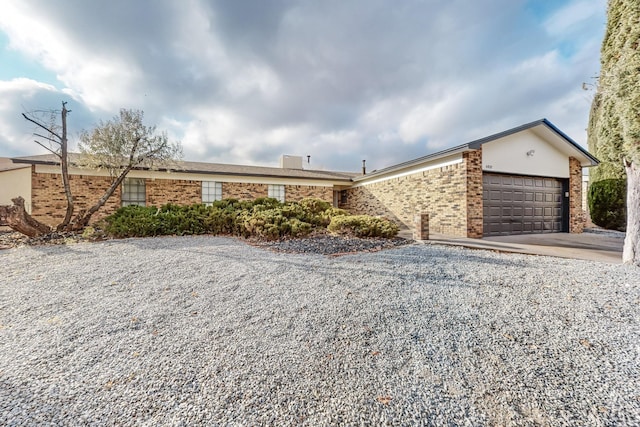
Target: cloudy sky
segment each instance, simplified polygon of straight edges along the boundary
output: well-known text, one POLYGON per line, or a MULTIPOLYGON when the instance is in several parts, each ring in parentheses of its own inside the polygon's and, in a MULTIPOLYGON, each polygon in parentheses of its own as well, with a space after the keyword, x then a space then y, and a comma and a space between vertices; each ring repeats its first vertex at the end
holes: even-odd
POLYGON ((147 124, 155 124, 183 144, 185 160, 276 166, 281 154, 311 156, 310 167, 358 171, 363 158, 371 170, 404 161, 545 117, 581 144, 586 144, 586 128, 592 92, 581 89, 583 82, 592 83, 599 70, 599 51, 606 21, 606 0, 297 0, 109 0, 3 0, 0 10, 0 157, 42 153, 30 134, 33 129, 19 114, 26 111, 59 108, 61 101, 68 101, 72 146, 79 132, 118 114, 120 108, 144 109, 147 124))

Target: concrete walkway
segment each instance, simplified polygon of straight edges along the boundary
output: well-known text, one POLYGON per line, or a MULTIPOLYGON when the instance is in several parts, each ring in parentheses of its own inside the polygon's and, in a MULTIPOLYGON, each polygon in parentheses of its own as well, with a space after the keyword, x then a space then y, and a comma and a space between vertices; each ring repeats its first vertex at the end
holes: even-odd
POLYGON ((624 240, 624 233, 588 229, 582 234, 556 233, 487 237, 482 239, 460 238, 434 234, 424 243, 462 246, 470 248, 538 255, 587 260, 618 264, 622 262, 622 252, 624 240))

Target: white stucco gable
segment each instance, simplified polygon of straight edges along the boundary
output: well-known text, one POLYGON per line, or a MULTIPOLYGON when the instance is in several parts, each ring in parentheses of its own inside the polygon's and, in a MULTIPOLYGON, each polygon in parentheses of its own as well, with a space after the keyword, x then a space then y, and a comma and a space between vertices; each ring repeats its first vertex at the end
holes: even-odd
POLYGON ((482 167, 484 171, 515 174, 565 178, 569 178, 569 155, 560 151, 556 146, 537 134, 531 128, 520 132, 487 142, 482 145, 482 167))

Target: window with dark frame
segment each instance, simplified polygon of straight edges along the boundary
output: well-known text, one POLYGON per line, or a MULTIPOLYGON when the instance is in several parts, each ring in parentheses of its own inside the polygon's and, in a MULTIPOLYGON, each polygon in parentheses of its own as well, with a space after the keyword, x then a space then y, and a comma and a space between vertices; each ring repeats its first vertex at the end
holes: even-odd
POLYGON ((347 204, 348 194, 346 190, 341 190, 340 193, 340 204, 347 204))

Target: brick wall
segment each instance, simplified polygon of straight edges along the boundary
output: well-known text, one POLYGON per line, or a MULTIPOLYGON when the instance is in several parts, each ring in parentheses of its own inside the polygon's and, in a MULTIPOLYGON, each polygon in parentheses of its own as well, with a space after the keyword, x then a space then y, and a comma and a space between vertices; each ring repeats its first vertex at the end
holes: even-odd
POLYGON ((228 183, 226 182, 222 184, 222 198, 227 199, 229 198, 241 200, 252 200, 256 198, 268 196, 268 184, 236 183, 228 183))
MULTIPOLYGON (((62 176, 58 174, 38 173, 33 172, 31 177, 32 185, 32 215, 38 220, 51 226, 57 226, 64 218, 67 204, 62 183, 62 176)), ((80 175, 71 175, 70 180, 70 185, 74 200, 75 213, 82 209, 89 209, 101 197, 111 184, 110 177, 103 177, 80 175)), ((92 218, 93 222, 114 212, 120 205, 121 192, 119 187, 106 203, 92 218)))
POLYGON ((569 169, 570 173, 569 184, 569 233, 582 233, 585 225, 585 215, 582 206, 583 202, 582 197, 582 168, 579 161, 571 156, 569 159, 569 169))
POLYGON ((317 198, 328 202, 333 203, 333 187, 315 186, 293 185, 285 185, 285 201, 298 201, 305 198, 317 198))
POLYGON ((436 233, 464 237, 469 233, 467 229, 468 220, 467 205, 471 203, 475 211, 469 214, 474 221, 472 232, 477 234, 476 216, 480 215, 480 234, 482 229, 482 174, 476 170, 479 166, 478 159, 482 154, 473 154, 463 159, 463 162, 381 182, 347 189, 347 203, 340 203, 341 207, 358 214, 366 214, 386 217, 410 229, 414 228, 413 220, 416 214, 429 213, 429 230, 431 234, 436 233), (467 163, 473 174, 472 181, 476 188, 479 180, 479 189, 475 188, 472 196, 468 199, 466 190, 467 178, 467 163))
POLYGON ((145 179, 146 193, 146 202, 147 206, 161 206, 169 203, 181 205, 189 205, 197 203, 202 203, 202 186, 201 181, 185 180, 145 179))
MULTIPOLYGON (((222 185, 222 198, 232 198, 240 200, 252 200, 261 197, 268 197, 268 184, 234 183, 224 182, 222 185)), ((318 198, 329 202, 333 201, 333 187, 297 185, 285 185, 285 201, 298 201, 304 198, 318 198)))

